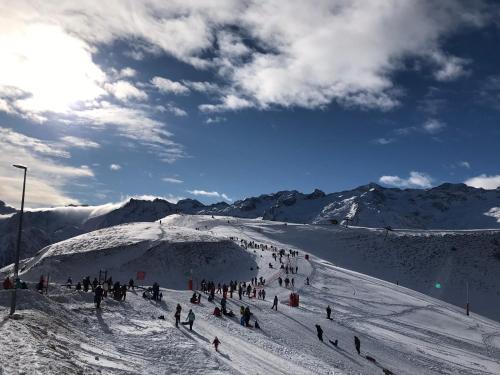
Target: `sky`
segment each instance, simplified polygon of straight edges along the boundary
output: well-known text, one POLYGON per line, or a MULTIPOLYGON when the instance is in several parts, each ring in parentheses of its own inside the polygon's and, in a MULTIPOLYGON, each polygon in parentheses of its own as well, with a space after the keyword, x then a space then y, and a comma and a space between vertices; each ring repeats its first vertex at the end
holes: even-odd
POLYGON ((373 182, 389 187, 430 188, 449 181, 492 190, 500 185, 500 5, 494 1, 426 0, 230 1, 151 0, 139 1, 0 1, 0 200, 19 206, 23 172, 11 166, 16 163, 28 166, 26 205, 32 207, 115 202, 131 197, 164 197, 174 202, 182 198, 194 198, 206 203, 235 200, 281 190, 337 192, 373 182))

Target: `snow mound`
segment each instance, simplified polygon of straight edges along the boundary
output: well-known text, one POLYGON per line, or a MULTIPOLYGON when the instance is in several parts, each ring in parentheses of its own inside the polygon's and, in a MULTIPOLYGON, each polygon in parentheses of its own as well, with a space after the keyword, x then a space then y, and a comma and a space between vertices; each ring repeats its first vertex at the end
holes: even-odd
POLYGON ((257 266, 254 255, 246 251, 232 241, 193 229, 168 226, 154 222, 126 224, 95 231, 60 242, 42 249, 37 255, 26 262, 21 269, 21 277, 28 281, 37 281, 41 275, 50 274, 51 280, 64 283, 70 275, 75 280, 90 275, 96 275, 100 270, 105 271, 115 280, 124 282, 136 277, 137 272, 145 272, 144 284, 150 285, 155 281, 164 286, 174 289, 187 289, 187 279, 194 274, 198 279, 205 278, 217 281, 221 274, 226 278, 255 277, 257 266), (239 272, 231 272, 237 268, 239 272))

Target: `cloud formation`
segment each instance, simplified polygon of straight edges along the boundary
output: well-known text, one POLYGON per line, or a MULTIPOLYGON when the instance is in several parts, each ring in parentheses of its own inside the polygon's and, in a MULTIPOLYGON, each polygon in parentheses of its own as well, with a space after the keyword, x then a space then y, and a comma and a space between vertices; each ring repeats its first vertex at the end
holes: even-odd
POLYGON ((169 177, 165 177, 161 179, 163 180, 162 181, 170 183, 179 184, 183 183, 183 180, 177 178, 169 177))
POLYGON ((476 187, 474 188, 493 189, 497 189, 500 185, 500 175, 491 175, 481 174, 481 175, 467 179, 464 183, 469 186, 476 187))
POLYGON ((100 148, 100 144, 91 140, 79 137, 73 136, 65 136, 60 139, 64 142, 64 143, 73 147, 78 148, 85 149, 96 148, 100 148))
POLYGON ((188 190, 187 192, 193 195, 197 196, 201 196, 215 198, 221 198, 227 201, 233 201, 226 194, 217 192, 217 191, 194 190, 193 190, 188 190))
POLYGON ((156 76, 152 78, 151 82, 160 92, 165 93, 171 93, 179 95, 180 94, 185 94, 189 93, 190 89, 182 84, 183 83, 173 81, 169 79, 162 77, 156 76))
POLYGON ((55 205, 78 204, 78 200, 70 196, 66 191, 67 187, 80 179, 94 177, 93 171, 88 166, 71 166, 63 164, 60 160, 67 160, 70 156, 69 152, 62 146, 54 142, 45 141, 41 139, 26 136, 10 129, 0 128, 0 154, 5 155, 0 164, 0 197, 11 205, 16 205, 20 202, 22 183, 22 176, 17 169, 13 168, 11 164, 22 164, 28 167, 26 194, 26 203, 27 207, 51 206, 55 205))
POLYGON ((393 176, 387 175, 379 177, 379 182, 386 185, 393 186, 401 188, 431 188, 433 179, 428 174, 420 172, 411 171, 409 177, 405 179, 398 176, 393 176))
POLYGON ((117 171, 123 168, 118 164, 110 164, 109 168, 111 168, 109 169, 113 171, 117 171))
MULTIPOLYGON (((219 102, 207 104, 211 110, 234 110, 242 107, 230 105, 229 95, 235 95, 261 108, 272 106, 317 108, 335 102, 348 106, 388 110, 399 104, 400 96, 391 74, 405 67, 405 58, 422 59, 434 70, 435 79, 442 81, 455 79, 463 75, 468 61, 443 50, 441 42, 458 30, 467 27, 480 27, 489 22, 491 15, 485 1, 417 0, 412 1, 380 0, 287 1, 210 1, 198 2, 149 0, 131 5, 120 1, 38 2, 18 0, 15 7, 8 4, 0 5, 3 61, 13 66, 18 63, 13 56, 26 54, 28 63, 23 67, 33 79, 36 73, 44 73, 47 80, 53 81, 53 75, 46 72, 58 73, 84 90, 75 90, 62 99, 62 87, 56 85, 49 90, 39 83, 41 79, 29 80, 0 78, 0 85, 10 84, 34 95, 37 101, 24 103, 26 109, 57 101, 63 106, 75 100, 90 99, 103 95, 102 84, 105 80, 103 72, 91 59, 92 50, 119 40, 136 40, 128 55, 141 59, 147 54, 163 52, 199 69, 214 68, 226 83, 219 102), (58 41, 50 51, 33 47, 48 39, 58 41), (38 67, 29 63, 34 60, 47 62, 38 67), (30 43, 16 44, 28 34, 30 43), (37 24, 26 21, 37 19, 37 24)), ((187 84, 156 76, 156 85, 167 92, 187 93, 190 88, 199 91, 207 90, 209 86, 198 83, 187 84)), ((132 70, 122 71, 121 77, 133 77, 132 70)))

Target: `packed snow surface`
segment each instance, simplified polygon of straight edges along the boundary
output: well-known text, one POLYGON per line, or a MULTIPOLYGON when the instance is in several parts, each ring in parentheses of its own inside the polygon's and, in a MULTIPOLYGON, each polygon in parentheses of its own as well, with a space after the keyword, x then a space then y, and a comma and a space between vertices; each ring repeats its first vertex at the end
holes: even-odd
POLYGON ((312 247, 308 241, 316 232, 301 231, 283 223, 204 216, 173 215, 156 223, 128 224, 86 234, 45 248, 36 256, 24 262, 22 278, 35 281, 40 273, 51 272, 55 281, 62 282, 70 275, 75 280, 88 274, 93 278, 105 267, 115 279, 125 282, 139 270, 147 272, 157 267, 147 285, 157 278, 163 288, 163 301, 157 302, 143 299, 141 290, 130 291, 123 302, 105 298, 100 311, 94 308, 92 294, 52 284, 47 297, 32 290, 18 290, 20 319, 7 319, 10 291, 0 290, 0 329, 4 338, 0 341, 0 367, 5 374, 253 374, 383 374, 384 369, 396 374, 500 374, 500 324, 474 313, 467 317, 462 309, 399 285, 339 267, 320 252, 319 241, 332 241, 332 236, 321 239, 312 247), (265 277, 266 301, 245 297, 240 302, 236 293, 227 304, 237 317, 215 317, 212 313, 221 296, 217 293, 215 303, 208 302, 205 293, 200 305, 188 303, 192 293, 179 286, 186 283, 190 274, 197 284, 203 278, 223 282, 236 279, 249 282, 250 277, 265 277), (298 273, 287 276, 295 280, 295 291, 300 294, 300 307, 287 306, 290 289, 278 286, 277 276, 282 274, 270 251, 239 246, 241 239, 298 251, 300 256, 290 258, 290 266, 298 266, 298 273), (197 314, 193 330, 175 327, 173 315, 178 302, 182 305, 182 320, 190 308, 197 314), (248 305, 253 313, 252 324, 257 319, 262 329, 242 327, 239 323, 239 307, 248 305), (175 268, 160 275, 161 263, 177 260, 175 268), (324 341, 320 342, 316 335, 315 324, 320 324, 324 331, 324 341), (354 335, 361 339, 361 356, 355 352, 354 335), (219 352, 215 352, 211 343, 216 335, 221 341, 219 352), (280 302, 277 311, 271 310, 271 301, 276 294, 280 302), (327 320, 325 310, 328 304, 333 308, 332 320, 327 320), (328 340, 339 340, 337 349, 328 340))

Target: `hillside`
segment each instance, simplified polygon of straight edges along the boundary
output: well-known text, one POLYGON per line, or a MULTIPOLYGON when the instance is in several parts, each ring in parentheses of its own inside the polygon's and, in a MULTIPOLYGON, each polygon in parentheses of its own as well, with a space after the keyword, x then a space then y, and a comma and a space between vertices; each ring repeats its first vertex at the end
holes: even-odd
MULTIPOLYGON (((382 374, 383 368, 396 374, 497 374, 500 370, 500 325, 473 313, 469 318, 458 308, 406 288, 333 265, 328 261, 313 255, 305 259, 308 248, 299 246, 310 234, 302 236, 282 224, 256 220, 216 218, 197 216, 175 215, 156 223, 141 223, 116 226, 90 233, 47 247, 36 257, 23 264, 22 278, 36 281, 40 273, 50 271, 54 281, 63 283, 70 274, 75 281, 88 273, 93 278, 104 267, 119 281, 126 281, 137 272, 137 262, 153 275, 146 285, 157 278, 163 288, 163 302, 143 300, 140 291, 130 291, 123 303, 106 298, 100 311, 93 309, 92 294, 52 285, 48 297, 29 290, 19 292, 21 319, 1 321, 4 340, 0 341, 0 350, 11 355, 1 357, 0 364, 6 374, 19 372, 53 374, 104 373, 109 374, 168 373, 213 374, 382 374), (233 277, 247 281, 254 275, 266 279, 267 300, 229 298, 228 308, 238 313, 240 305, 249 306, 262 329, 242 327, 238 315, 234 318, 212 316, 213 306, 221 303, 217 293, 215 303, 208 302, 205 294, 200 305, 189 304, 190 293, 182 286, 193 267, 195 282, 203 278, 226 282, 233 277), (276 280, 279 263, 273 259, 269 250, 246 249, 237 245, 242 238, 280 247, 286 242, 296 242, 291 248, 299 251, 299 256, 290 261, 300 270, 294 275, 295 289, 300 295, 300 308, 286 306, 290 289, 279 286, 276 280), (191 307, 197 316, 192 331, 174 326, 173 313, 178 302, 182 305, 182 319, 191 307), (158 263, 175 261, 174 268, 162 273, 154 273, 158 263), (316 336, 315 324, 321 324, 326 341, 320 342, 316 336), (361 338, 361 356, 354 351, 353 335, 361 338), (222 343, 218 354, 212 349, 211 342, 216 335, 222 343), (278 311, 271 310, 271 299, 276 294, 280 300, 278 311), (333 307, 332 320, 326 320, 324 311, 327 303, 333 307), (339 341, 337 349, 329 343, 330 339, 339 341), (12 352, 8 347, 14 341, 17 349, 12 352), (219 267, 224 259, 227 263, 222 271, 219 267), (270 261, 274 266, 273 270, 267 266, 270 261), (232 243, 228 237, 239 238, 232 243)), ((0 313, 6 314, 10 298, 8 292, 0 290, 0 313)))

